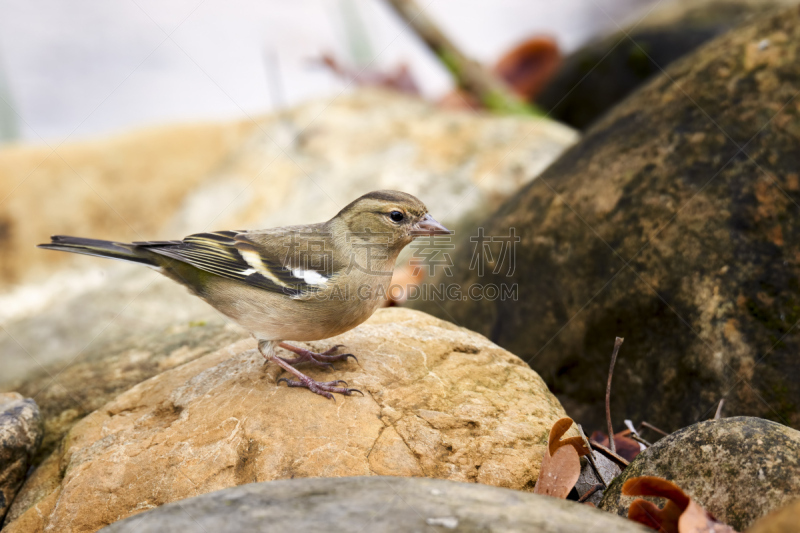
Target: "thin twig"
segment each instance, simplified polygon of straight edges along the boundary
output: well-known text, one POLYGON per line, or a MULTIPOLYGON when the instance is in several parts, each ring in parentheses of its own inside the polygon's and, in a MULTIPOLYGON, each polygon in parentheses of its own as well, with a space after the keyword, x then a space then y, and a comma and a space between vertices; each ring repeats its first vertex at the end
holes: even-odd
POLYGON ((719 403, 714 417, 714 420, 719 420, 721 417, 723 407, 725 402, 725 398, 722 398, 719 403))
POLYGON ((395 11, 416 33, 451 73, 460 87, 478 98, 487 108, 497 111, 516 114, 535 114, 534 108, 525 102, 518 96, 499 78, 487 68, 466 56, 440 29, 430 17, 412 0, 388 0, 388 3, 395 11))
POLYGON ((611 451, 610 449, 603 445, 591 439, 591 443, 595 451, 596 451, 616 464, 623 470, 630 464, 630 462, 616 453, 611 451))
POLYGON ((590 452, 587 457, 597 477, 606 489, 608 486, 595 462, 594 457, 594 452, 591 444, 585 434, 580 424, 577 424, 578 429, 586 447, 588 448, 590 452))
MULTIPOLYGON (((625 424, 628 428, 631 434, 631 435, 635 435, 637 437, 641 438, 641 437, 630 419, 625 419, 624 422, 625 424)), ((642 451, 647 448, 646 447, 643 442, 639 442, 640 451, 642 451)), ((633 439, 637 440, 638 443, 638 439, 633 439)))
POLYGON ((609 442, 610 446, 609 447, 612 452, 616 453, 616 449, 614 439, 613 428, 610 409, 610 397, 613 372, 617 356, 620 348, 625 338, 616 337, 608 377, 606 396, 606 415, 607 421, 609 442))
POLYGON ((631 433, 631 438, 636 441, 648 447, 652 446, 652 444, 635 433, 631 433))
POLYGON ((585 493, 577 500, 580 504, 584 502, 595 493, 599 490, 606 488, 603 484, 595 484, 585 493))
POLYGON ((670 435, 666 432, 656 427, 645 421, 643 421, 642 423, 641 421, 641 426, 645 427, 660 434, 664 436, 670 435))

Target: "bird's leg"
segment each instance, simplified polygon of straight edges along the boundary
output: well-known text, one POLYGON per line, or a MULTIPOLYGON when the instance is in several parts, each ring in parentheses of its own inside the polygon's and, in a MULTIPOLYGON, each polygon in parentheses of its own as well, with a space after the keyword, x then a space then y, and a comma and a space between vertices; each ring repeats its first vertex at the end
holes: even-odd
POLYGON ((323 366, 332 367, 331 363, 336 362, 345 361, 351 356, 357 363, 358 361, 355 355, 347 353, 345 354, 333 355, 342 345, 336 345, 322 353, 318 353, 294 346, 284 342, 280 342, 279 346, 292 352, 299 356, 292 359, 280 358, 284 361, 294 366, 298 364, 307 362, 315 364, 315 366, 323 366))
POLYGON ((276 356, 275 351, 276 343, 273 341, 268 341, 260 340, 258 346, 259 350, 266 359, 275 363, 283 369, 292 374, 299 380, 296 381, 283 378, 278 379, 278 382, 285 381, 289 387, 303 387, 308 389, 317 394, 324 396, 329 399, 335 399, 331 393, 336 393, 346 395, 350 395, 355 392, 364 395, 360 390, 347 387, 347 382, 340 380, 324 382, 318 382, 300 372, 289 363, 282 358, 276 356), (344 387, 338 386, 344 383, 344 387))

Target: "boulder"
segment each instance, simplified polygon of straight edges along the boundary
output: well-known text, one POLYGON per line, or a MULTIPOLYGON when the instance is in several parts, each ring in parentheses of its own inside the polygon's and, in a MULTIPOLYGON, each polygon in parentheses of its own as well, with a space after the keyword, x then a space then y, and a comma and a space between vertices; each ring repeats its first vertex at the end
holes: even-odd
POLYGON ((379 310, 368 322, 336 338, 310 345, 312 350, 343 343, 361 362, 341 363, 334 372, 308 369, 315 378, 343 379, 366 395, 337 398, 334 402, 305 390, 276 384, 278 367, 265 364, 252 339, 241 340, 141 382, 78 422, 53 454, 24 485, 3 532, 42 530, 94 531, 126 516, 170 502, 241 484, 299 477, 335 477, 359 475, 427 476, 530 491, 535 483, 550 426, 566 414, 542 381, 524 362, 477 334, 416 311, 394 308, 379 310))
POLYGON ((503 298, 477 291, 478 298, 428 302, 419 307, 484 334, 530 363, 547 381, 572 416, 590 430, 603 428, 606 378, 615 336, 625 337, 614 374, 611 402, 613 420, 647 421, 668 431, 711 417, 721 398, 726 400, 724 414, 760 416, 800 428, 800 338, 793 331, 800 319, 800 255, 796 254, 800 230, 800 98, 800 8, 795 7, 739 27, 675 63, 606 116, 581 141, 483 223, 484 236, 507 240, 483 244, 495 246, 495 265, 486 260, 485 272, 470 267, 478 243, 465 240, 454 253, 454 277, 445 281, 463 289, 474 284, 517 287, 503 298), (513 257, 498 264, 499 247, 508 241, 512 227, 518 240, 513 257))
POLYGON ((100 286, 80 291, 72 298, 53 302, 44 313, 13 324, 14 335, 5 343, 18 342, 12 354, 24 359, 24 377, 5 385, 27 396, 35 397, 42 413, 45 436, 33 462, 36 466, 51 453, 74 423, 105 404, 127 389, 157 374, 213 352, 235 341, 250 338, 249 334, 219 315, 215 310, 180 286, 149 269, 125 268, 112 270, 100 286))
POLYGON ((536 99, 536 104, 548 113, 549 117, 559 120, 573 127, 583 130, 653 76, 657 75, 672 62, 693 51, 707 41, 735 27, 748 19, 786 5, 797 3, 797 0, 675 0, 645 7, 642 20, 636 17, 634 23, 610 35, 585 45, 567 57, 536 99))
POLYGON ((4 518, 25 478, 32 459, 41 441, 42 436, 41 419, 37 405, 33 399, 24 397, 17 393, 0 393, 0 525, 4 518))
MULTIPOLYGON (((86 235, 100 238, 137 240, 139 236, 157 235, 170 220, 188 192, 202 183, 208 175, 218 170, 234 150, 253 134, 256 123, 238 121, 229 123, 180 125, 145 129, 100 140, 75 141, 57 146, 55 153, 51 146, 13 144, 0 146, 0 197, 4 206, 0 215, 0 245, 5 251, 0 257, 0 290, 7 291, 26 281, 41 284, 44 277, 75 261, 68 256, 45 255, 33 246, 46 241, 51 234, 86 235)), ((7 311, 3 310, 0 314, 2 320, 7 311)))
POLYGON ((713 514, 718 520, 731 526, 738 531, 744 531, 757 519, 791 502, 800 494, 800 432, 773 422, 756 418, 736 417, 702 422, 682 429, 662 439, 639 455, 607 489, 599 508, 625 517, 633 498, 620 496, 621 486, 629 479, 640 476, 658 476, 673 482, 702 507, 713 514))
POLYGON ((377 476, 330 479, 300 479, 251 484, 222 490, 167 505, 158 509, 142 513, 101 529, 103 533, 136 531, 143 533, 234 531, 243 533, 301 531, 322 531, 347 533, 362 531, 378 533, 402 531, 516 532, 545 533, 584 533, 588 531, 611 531, 629 533, 650 531, 637 524, 574 502, 481 485, 430 479, 377 476))

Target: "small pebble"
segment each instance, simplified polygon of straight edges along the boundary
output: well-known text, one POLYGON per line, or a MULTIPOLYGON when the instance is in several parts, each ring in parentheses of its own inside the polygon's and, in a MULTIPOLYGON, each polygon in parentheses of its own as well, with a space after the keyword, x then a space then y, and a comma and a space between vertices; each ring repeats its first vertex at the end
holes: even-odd
POLYGON ((762 51, 769 47, 770 43, 769 39, 764 39, 759 42, 758 47, 760 51, 762 51))

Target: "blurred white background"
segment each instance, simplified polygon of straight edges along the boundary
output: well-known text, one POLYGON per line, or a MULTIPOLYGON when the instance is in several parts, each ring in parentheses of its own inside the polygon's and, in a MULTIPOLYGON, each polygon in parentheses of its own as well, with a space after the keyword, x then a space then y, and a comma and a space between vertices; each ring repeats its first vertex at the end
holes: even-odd
MULTIPOLYGON (((0 0, 0 124, 0 139, 58 143, 150 124, 249 117, 318 96, 338 94, 348 84, 312 61, 326 51, 346 63, 389 71, 401 62, 407 62, 426 96, 437 97, 451 88, 448 74, 381 0, 70 0, 0 0)), ((489 64, 517 42, 538 34, 554 36, 566 54, 595 36, 616 30, 617 26, 643 15, 657 0, 417 0, 465 52, 489 64)))

